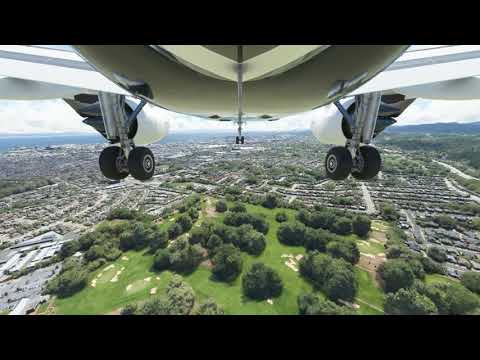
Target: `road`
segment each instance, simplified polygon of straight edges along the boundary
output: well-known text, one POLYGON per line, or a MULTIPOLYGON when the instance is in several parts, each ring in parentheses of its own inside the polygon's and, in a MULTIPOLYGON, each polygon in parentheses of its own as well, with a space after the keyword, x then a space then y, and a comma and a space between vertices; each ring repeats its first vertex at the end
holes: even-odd
POLYGON ((364 201, 366 206, 367 210, 366 209, 367 214, 372 214, 376 212, 376 209, 374 203, 366 186, 362 181, 361 185, 364 201))
POLYGON ((457 183, 453 180, 450 180, 446 178, 444 179, 446 184, 449 189, 458 193, 458 194, 465 195, 469 195, 472 200, 478 203, 480 203, 480 197, 477 196, 467 192, 461 190, 457 187, 457 183))
POLYGON ((448 164, 435 160, 432 161, 436 163, 437 163, 447 168, 452 172, 457 175, 466 179, 471 180, 471 179, 480 180, 480 179, 477 178, 467 174, 456 168, 448 164))
POLYGON ((427 243, 425 236, 420 226, 417 225, 415 221, 415 216, 410 211, 404 210, 407 220, 412 228, 413 231, 416 239, 421 238, 421 242, 426 243, 427 243))

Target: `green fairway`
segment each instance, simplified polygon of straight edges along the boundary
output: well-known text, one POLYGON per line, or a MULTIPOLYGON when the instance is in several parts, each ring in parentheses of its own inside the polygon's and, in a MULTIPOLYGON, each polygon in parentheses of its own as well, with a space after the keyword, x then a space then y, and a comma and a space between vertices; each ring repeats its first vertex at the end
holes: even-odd
POLYGON ((383 314, 383 309, 384 295, 382 291, 376 284, 372 276, 369 272, 358 267, 355 267, 357 277, 359 284, 359 288, 356 301, 360 306, 358 313, 360 314, 371 315, 383 314))
MULTIPOLYGON (((241 274, 234 282, 229 284, 213 280, 209 269, 202 265, 193 273, 184 277, 194 290, 199 302, 211 297, 224 309, 226 314, 298 314, 297 298, 300 293, 313 291, 311 285, 285 264, 289 258, 298 265, 298 258, 306 254, 305 248, 286 246, 277 241, 276 233, 280 224, 274 220, 277 212, 284 211, 292 220, 297 211, 289 209, 267 209, 261 206, 245 204, 248 212, 255 214, 263 214, 269 225, 269 230, 266 235, 267 245, 263 253, 258 258, 242 252, 242 257, 244 261, 243 274, 256 262, 263 262, 277 271, 284 284, 284 288, 280 297, 274 298, 272 304, 266 301, 254 301, 243 297, 241 285, 241 274)), ((152 271, 153 256, 145 251, 140 252, 131 251, 124 253, 117 261, 105 265, 91 274, 87 287, 71 297, 55 300, 55 314, 103 314, 114 313, 127 304, 145 300, 152 296, 151 289, 156 288, 156 295, 163 292, 173 273, 166 271, 159 273, 152 271)), ((369 272, 356 267, 355 269, 359 283, 359 290, 356 303, 360 305, 357 314, 381 314, 383 306, 383 293, 376 285, 369 272)), ((209 217, 205 208, 207 204, 203 202, 201 215, 198 223, 209 217)), ((224 214, 215 214, 214 222, 223 222, 224 214)), ((212 199, 208 207, 213 207, 216 200, 212 199)), ((161 225, 168 226, 171 222, 167 220, 161 225)))

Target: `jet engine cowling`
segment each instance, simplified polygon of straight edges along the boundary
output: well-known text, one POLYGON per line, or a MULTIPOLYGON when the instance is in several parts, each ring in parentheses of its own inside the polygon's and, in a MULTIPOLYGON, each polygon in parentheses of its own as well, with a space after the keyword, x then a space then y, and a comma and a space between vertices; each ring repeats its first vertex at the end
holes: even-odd
MULTIPOLYGON (((132 127, 136 127, 136 131, 132 134, 135 145, 147 145, 161 140, 167 136, 169 131, 170 123, 172 116, 166 111, 147 104, 137 116, 132 127)), ((126 99, 126 105, 130 107, 133 111, 137 105, 132 99, 126 99)))
MULTIPOLYGON (((346 140, 352 138, 352 130, 347 120, 334 104, 330 104, 324 108, 325 113, 319 113, 313 114, 313 118, 311 122, 311 130, 313 134, 321 143, 325 144, 343 146, 346 144, 346 140)), ((387 127, 396 123, 395 117, 399 116, 414 100, 405 100, 403 96, 399 101, 392 102, 388 96, 383 96, 379 110, 373 137, 374 138, 387 127)), ((341 102, 343 107, 353 116, 355 111, 355 98, 350 98, 341 102)))
MULTIPOLYGON (((148 104, 146 104, 133 121, 128 132, 128 137, 133 140, 136 145, 147 145, 161 140, 166 137, 169 131, 170 122, 172 118, 171 114, 167 111, 148 104)), ((93 99, 82 98, 78 97, 74 100, 70 99, 64 99, 79 115, 85 118, 83 122, 92 127, 108 140, 112 143, 118 143, 120 139, 107 139, 107 135, 105 129, 101 109, 96 95, 93 99)), ((138 101, 127 98, 125 101, 125 112, 128 117, 138 105, 138 101)))

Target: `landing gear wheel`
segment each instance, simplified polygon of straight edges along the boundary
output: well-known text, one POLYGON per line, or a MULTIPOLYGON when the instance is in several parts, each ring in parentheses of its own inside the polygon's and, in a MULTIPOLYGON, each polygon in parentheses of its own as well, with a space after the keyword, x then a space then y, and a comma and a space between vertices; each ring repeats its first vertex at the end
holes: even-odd
POLYGON ((236 139, 236 143, 237 145, 240 144, 240 139, 237 135, 236 139))
POLYGON ((331 148, 327 154, 325 161, 325 166, 326 174, 330 179, 335 180, 342 180, 346 179, 349 175, 351 171, 353 164, 352 157, 349 150, 344 147, 339 146, 331 148))
POLYGON ((243 144, 244 144, 244 136, 241 136, 240 139, 240 143, 243 144))
POLYGON ((135 179, 143 181, 149 179, 153 176, 155 168, 155 164, 154 157, 153 153, 148 148, 144 147, 136 147, 130 151, 128 159, 128 168, 131 174, 135 179))
POLYGON ((119 147, 115 146, 111 146, 104 149, 101 153, 99 159, 100 170, 104 176, 112 180, 120 180, 125 178, 129 175, 128 172, 121 172, 121 162, 124 161, 124 157, 123 150, 119 147))
POLYGON ((371 146, 360 146, 359 150, 363 158, 363 169, 360 171, 352 171, 352 176, 359 180, 368 180, 373 178, 377 175, 380 170, 381 166, 381 157, 377 149, 371 146))

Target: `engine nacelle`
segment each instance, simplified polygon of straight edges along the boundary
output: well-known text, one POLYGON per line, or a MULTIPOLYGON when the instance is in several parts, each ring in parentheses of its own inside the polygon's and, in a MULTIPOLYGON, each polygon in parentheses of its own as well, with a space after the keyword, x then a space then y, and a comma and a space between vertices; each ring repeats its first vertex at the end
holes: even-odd
MULTIPOLYGON (((324 144, 344 146, 346 142, 347 137, 351 137, 349 126, 343 116, 334 104, 330 104, 322 109, 323 113, 316 113, 312 115, 311 130, 313 134, 320 142, 324 144)), ((345 107, 348 111, 354 103, 354 99, 352 98, 341 103, 345 107)))
MULTIPOLYGON (((132 134, 135 145, 147 145, 161 140, 167 136, 170 128, 170 121, 174 118, 166 111, 148 104, 143 107, 143 108, 137 117, 133 125, 132 134)), ((132 110, 136 108, 137 103, 131 99, 126 99, 125 101, 127 106, 132 110)))

